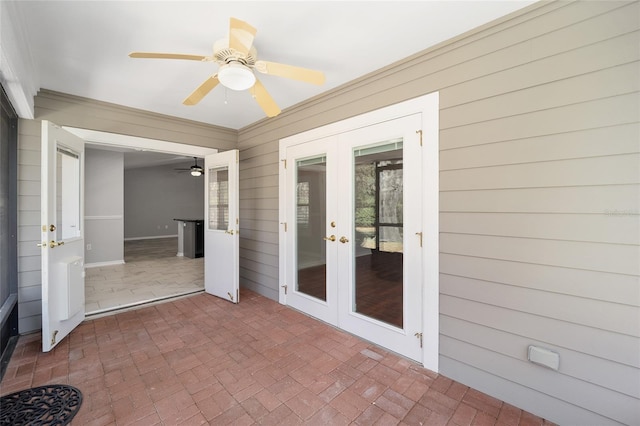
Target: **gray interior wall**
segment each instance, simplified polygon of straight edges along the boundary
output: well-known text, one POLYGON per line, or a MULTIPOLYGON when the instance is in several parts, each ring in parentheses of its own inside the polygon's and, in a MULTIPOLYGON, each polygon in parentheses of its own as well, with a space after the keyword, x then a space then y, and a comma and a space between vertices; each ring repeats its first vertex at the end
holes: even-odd
POLYGON ((237 131, 147 112, 44 90, 41 90, 35 100, 35 120, 21 119, 18 124, 18 264, 19 332, 23 334, 39 330, 41 326, 41 262, 40 249, 36 246, 40 238, 40 157, 41 120, 48 119, 61 126, 69 126, 208 147, 223 150, 236 147, 237 131))
POLYGON ((85 206, 85 265, 124 262, 124 153, 97 149, 85 148, 85 155, 85 206))
POLYGON ((640 417, 640 313, 639 251, 640 147, 639 77, 639 2, 581 1, 540 3, 409 58, 240 131, 241 284, 276 300, 278 293, 278 139, 434 91, 440 91, 440 289, 440 370, 447 376, 561 424, 637 424, 640 417), (560 370, 555 371, 527 362, 527 345, 537 344, 560 353, 560 370))
POLYGON ((175 168, 188 168, 194 163, 191 162, 151 167, 127 169, 124 174, 124 182, 125 186, 124 195, 124 227, 125 239, 148 238, 177 235, 177 223, 173 218, 204 219, 204 176, 195 177, 184 171, 176 171, 175 168))

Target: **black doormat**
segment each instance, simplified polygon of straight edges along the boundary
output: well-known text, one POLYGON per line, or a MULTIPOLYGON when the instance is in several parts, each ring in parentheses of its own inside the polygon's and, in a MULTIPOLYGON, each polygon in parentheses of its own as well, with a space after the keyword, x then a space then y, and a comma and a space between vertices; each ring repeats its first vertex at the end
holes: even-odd
POLYGON ((66 385, 49 385, 27 389, 0 397, 0 425, 56 425, 63 426, 68 424, 77 413, 82 403, 82 394, 77 388, 66 385))

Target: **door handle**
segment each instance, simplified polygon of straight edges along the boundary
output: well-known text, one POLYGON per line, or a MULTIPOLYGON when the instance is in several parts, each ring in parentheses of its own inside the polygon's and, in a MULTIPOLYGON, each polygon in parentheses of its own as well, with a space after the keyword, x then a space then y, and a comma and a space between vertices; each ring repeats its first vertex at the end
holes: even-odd
POLYGON ((329 236, 331 237, 323 237, 323 240, 328 241, 332 241, 332 242, 336 241, 336 236, 334 235, 329 236))
POLYGON ((50 248, 55 248, 55 247, 64 245, 64 241, 59 241, 59 242, 52 240, 51 240, 49 244, 50 248))
POLYGON ((232 230, 226 230, 225 233, 232 235, 234 235, 235 231, 234 233, 234 230, 230 229, 232 230))
POLYGON ((37 243, 37 247, 46 247, 48 245, 46 241, 45 242, 39 243, 37 243))
POLYGON ((339 240, 340 242, 344 244, 345 243, 349 242, 349 240, 344 236, 342 236, 339 240))

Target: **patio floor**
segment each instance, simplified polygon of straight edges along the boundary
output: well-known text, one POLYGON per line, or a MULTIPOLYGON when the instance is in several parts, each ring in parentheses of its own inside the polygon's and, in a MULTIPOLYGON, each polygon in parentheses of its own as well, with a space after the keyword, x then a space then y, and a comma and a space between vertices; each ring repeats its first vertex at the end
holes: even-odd
POLYGON ((70 384, 82 390, 84 402, 72 425, 164 425, 185 424, 289 425, 300 424, 336 425, 356 424, 363 425, 551 425, 547 421, 423 368, 412 362, 250 291, 242 290, 240 304, 234 305, 205 293, 84 322, 50 353, 42 353, 40 334, 21 336, 0 386, 1 395, 50 383, 70 384))

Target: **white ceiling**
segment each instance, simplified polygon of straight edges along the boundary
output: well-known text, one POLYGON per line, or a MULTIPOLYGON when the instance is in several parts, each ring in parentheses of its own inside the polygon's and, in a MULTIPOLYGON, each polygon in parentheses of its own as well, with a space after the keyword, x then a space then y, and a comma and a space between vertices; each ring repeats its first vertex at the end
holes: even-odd
POLYGON ((532 3, 532 0, 472 1, 323 1, 253 2, 231 1, 20 1, 17 5, 25 22, 28 41, 41 88, 62 92, 225 127, 239 129, 266 117, 248 92, 235 92, 218 86, 196 106, 183 106, 182 102, 202 81, 217 70, 217 64, 191 61, 128 58, 130 51, 150 51, 210 55, 214 41, 226 36, 230 16, 246 21, 258 29, 254 44, 261 59, 325 71, 326 83, 320 87, 292 80, 258 74, 259 78, 282 110, 532 3))

